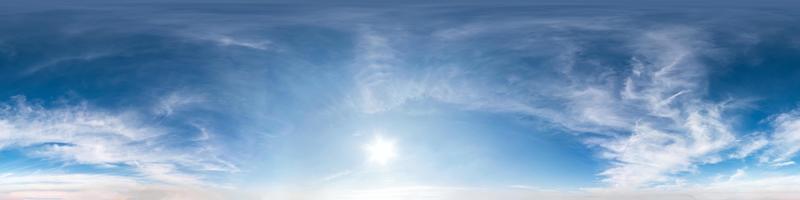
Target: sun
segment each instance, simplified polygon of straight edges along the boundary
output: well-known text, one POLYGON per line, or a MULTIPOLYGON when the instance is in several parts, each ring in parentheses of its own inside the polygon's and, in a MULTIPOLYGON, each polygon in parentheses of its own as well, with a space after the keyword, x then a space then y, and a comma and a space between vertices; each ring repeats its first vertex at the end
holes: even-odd
POLYGON ((377 164, 382 166, 387 164, 395 158, 397 154, 394 142, 390 140, 385 139, 379 136, 378 135, 375 139, 365 146, 365 149, 368 156, 369 163, 377 164))

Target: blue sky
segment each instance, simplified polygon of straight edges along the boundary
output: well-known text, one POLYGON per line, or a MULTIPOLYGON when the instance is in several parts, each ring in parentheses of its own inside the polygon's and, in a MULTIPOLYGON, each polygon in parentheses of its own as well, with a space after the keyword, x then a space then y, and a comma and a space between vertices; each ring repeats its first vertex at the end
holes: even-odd
POLYGON ((790 199, 799 194, 800 112, 800 20, 791 2, 772 1, 759 4, 743 2, 723 3, 537 2, 390 3, 251 2, 230 3, 177 1, 165 3, 89 2, 70 4, 37 1, 4 3, 0 8, 0 153, 0 199, 467 199, 790 199))

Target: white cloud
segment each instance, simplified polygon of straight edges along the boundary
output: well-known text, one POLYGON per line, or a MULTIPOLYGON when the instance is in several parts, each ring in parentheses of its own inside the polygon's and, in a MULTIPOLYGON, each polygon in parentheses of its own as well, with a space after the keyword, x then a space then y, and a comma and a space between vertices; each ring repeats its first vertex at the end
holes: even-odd
MULTIPOLYGON (((438 66, 410 66, 403 61, 403 55, 391 44, 406 42, 400 37, 387 37, 378 31, 366 29, 362 34, 358 47, 358 56, 355 61, 357 91, 355 101, 357 108, 366 113, 377 113, 395 110, 411 101, 429 99, 460 105, 467 109, 525 113, 538 116, 545 116, 549 119, 566 117, 557 111, 534 105, 529 105, 527 101, 535 101, 535 99, 524 99, 534 96, 512 96, 516 91, 506 85, 494 85, 480 81, 476 75, 484 75, 479 72, 464 69, 453 64, 446 64, 438 66)), ((552 120, 555 121, 569 123, 573 127, 580 126, 566 120, 552 120)), ((512 74, 509 80, 517 75, 512 74)))
POLYGON ((35 156, 63 161, 67 164, 85 164, 112 167, 129 167, 138 172, 141 177, 153 181, 178 184, 187 183, 200 183, 202 177, 188 173, 178 169, 180 167, 192 168, 196 170, 206 170, 219 169, 225 171, 236 171, 235 167, 226 162, 215 158, 213 152, 194 151, 195 148, 176 149, 164 144, 172 142, 164 138, 169 134, 166 128, 146 124, 138 119, 135 113, 114 113, 100 110, 83 103, 76 105, 65 105, 46 108, 40 105, 29 103, 23 96, 17 96, 12 104, 0 104, 0 149, 19 148, 31 148, 28 152, 28 156, 35 156))
POLYGON ((595 143, 606 149, 603 156, 614 161, 611 167, 600 174, 607 177, 604 181, 618 187, 638 187, 677 181, 670 175, 694 171, 698 164, 720 162, 719 152, 731 147, 736 138, 728 126, 723 114, 725 107, 724 103, 716 104, 702 100, 704 66, 692 58, 697 54, 703 53, 704 44, 692 29, 668 29, 646 33, 640 42, 635 44, 638 56, 632 60, 633 73, 625 79, 625 86, 621 93, 623 98, 619 103, 624 103, 642 110, 629 118, 637 120, 636 125, 632 127, 630 136, 617 138, 595 143))
POLYGON ((785 161, 783 162, 774 162, 770 164, 770 166, 775 167, 781 167, 790 166, 796 164, 794 161, 785 161))
POLYGON ((205 97, 201 95, 193 94, 189 92, 185 91, 179 91, 177 92, 173 92, 161 97, 154 110, 155 114, 163 116, 167 116, 171 115, 178 110, 186 106, 193 104, 201 103, 205 101, 205 97))
POLYGON ((739 159, 745 158, 759 150, 763 149, 765 147, 769 144, 769 140, 761 134, 756 134, 758 135, 748 138, 743 138, 746 143, 739 145, 739 149, 729 156, 732 158, 739 159))
POLYGON ((615 21, 614 18, 594 17, 590 19, 586 18, 564 18, 558 19, 554 18, 536 19, 525 19, 521 20, 517 19, 491 20, 475 22, 435 31, 432 36, 445 41, 473 39, 476 37, 500 34, 512 32, 517 32, 521 29, 527 29, 534 27, 551 30, 563 30, 567 29, 574 30, 610 30, 616 25, 608 22, 615 21))
MULTIPOLYGON (((361 70, 358 77, 360 106, 367 114, 393 110, 412 100, 423 99, 455 104, 464 108, 484 111, 521 113, 546 119, 570 131, 589 132, 605 136, 586 140, 589 145, 600 147, 602 157, 611 161, 611 167, 601 173, 605 182, 617 187, 642 187, 679 181, 673 175, 695 171, 698 165, 718 162, 723 159, 721 152, 736 145, 736 134, 731 131, 724 113, 733 105, 729 102, 710 102, 703 99, 706 91, 704 80, 707 68, 697 57, 713 52, 699 31, 684 27, 673 27, 628 34, 631 38, 628 48, 632 49, 629 71, 603 71, 586 75, 574 68, 578 59, 575 48, 581 47, 559 39, 551 53, 561 56, 548 66, 537 69, 547 73, 548 69, 562 73, 564 77, 513 78, 520 75, 513 73, 505 74, 473 66, 453 66, 457 63, 434 66, 416 66, 420 73, 405 72, 406 64, 391 44, 400 42, 405 38, 382 36, 376 31, 364 32, 357 67, 361 70)), ((750 154, 764 144, 756 143, 742 150, 741 154, 750 154)), ((529 70, 513 72, 534 74, 543 72, 529 70)), ((470 27, 469 35, 482 34, 470 27)))
POLYGON ((589 189, 574 191, 545 190, 527 187, 489 188, 428 186, 415 186, 376 188, 342 189, 274 188, 260 190, 260 197, 264 199, 333 200, 356 200, 379 199, 383 200, 404 199, 443 200, 491 200, 495 199, 514 200, 542 199, 555 200, 744 200, 765 199, 786 200, 795 199, 800 193, 791 187, 797 184, 798 178, 791 176, 785 177, 770 177, 762 179, 748 180, 735 180, 688 186, 676 188, 630 190, 618 189, 589 189))
POLYGON ((321 182, 328 182, 336 180, 350 175, 354 173, 354 171, 352 170, 344 170, 346 171, 342 171, 334 173, 324 177, 319 181, 321 182))
POLYGON ((746 171, 745 173, 744 169, 737 169, 735 173, 731 175, 728 179, 728 182, 730 182, 734 181, 738 179, 740 179, 745 176, 746 176, 746 171))
POLYGON ((106 200, 119 199, 139 199, 172 200, 198 199, 203 200, 248 199, 256 199, 240 191, 234 191, 217 187, 213 187, 197 185, 174 185, 151 183, 133 177, 98 174, 50 174, 35 173, 31 174, 19 174, 7 176, 0 180, 0 199, 58 199, 69 200, 92 199, 106 200))
POLYGON ((67 55, 48 59, 31 66, 28 66, 22 73, 22 75, 31 75, 36 73, 42 70, 62 64, 72 62, 86 62, 114 55, 118 52, 107 51, 109 52, 101 51, 93 51, 91 52, 84 52, 79 54, 73 55, 67 55))
POLYGON ((767 163, 775 167, 779 167, 792 165, 795 163, 791 160, 800 150, 800 111, 794 110, 789 112, 776 115, 772 118, 771 123, 773 127, 773 131, 770 140, 770 144, 764 152, 760 159, 761 163, 767 163))
POLYGON ((214 40, 223 46, 232 46, 250 48, 260 50, 266 50, 270 49, 271 42, 269 41, 264 40, 260 41, 248 41, 240 39, 238 39, 226 36, 215 37, 214 40))
MULTIPOLYGON (((210 30, 203 28, 196 30, 191 29, 183 30, 179 33, 183 36, 188 38, 195 39, 205 42, 210 42, 215 45, 223 47, 241 48, 264 51, 269 50, 279 50, 274 45, 272 41, 262 38, 238 34, 235 32, 243 30, 240 29, 244 27, 229 27, 229 29, 216 29, 210 30)), ((192 27, 196 29, 200 27, 192 27)))
POLYGON ((706 120, 707 116, 702 116, 693 113, 694 117, 690 117, 687 127, 681 132, 669 132, 655 128, 648 124, 639 124, 631 136, 599 144, 608 150, 602 156, 615 161, 610 169, 600 173, 608 178, 603 180, 617 187, 636 187, 654 183, 663 183, 673 181, 669 176, 676 173, 692 171, 697 163, 707 162, 709 155, 726 147, 732 140, 733 136, 724 128, 719 126, 714 118, 706 120), (707 128, 705 126, 718 126, 707 128))

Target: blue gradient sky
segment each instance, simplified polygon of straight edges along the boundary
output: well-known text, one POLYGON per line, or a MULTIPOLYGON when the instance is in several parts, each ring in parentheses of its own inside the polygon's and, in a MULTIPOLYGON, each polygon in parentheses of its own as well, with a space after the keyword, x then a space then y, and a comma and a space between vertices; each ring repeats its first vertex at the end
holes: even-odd
POLYGON ((395 3, 389 2, 304 3, 250 2, 235 3, 172 1, 167 3, 105 2, 64 3, 11 1, 0 7, 0 184, 0 199, 441 199, 792 199, 800 194, 800 169, 796 163, 800 147, 800 21, 795 3, 781 1, 720 3, 544 2, 395 3), (370 159, 376 152, 367 150, 379 140, 393 144, 393 157, 382 164, 370 159))

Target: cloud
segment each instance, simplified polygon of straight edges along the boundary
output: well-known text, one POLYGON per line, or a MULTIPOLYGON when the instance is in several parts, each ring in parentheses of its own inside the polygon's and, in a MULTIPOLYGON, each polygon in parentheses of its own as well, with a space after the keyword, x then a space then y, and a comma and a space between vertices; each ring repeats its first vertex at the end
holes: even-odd
POLYGON ((630 190, 616 189, 612 190, 606 189, 591 189, 567 191, 559 190, 546 190, 526 187, 490 188, 429 186, 406 186, 379 188, 345 189, 308 189, 274 188, 267 190, 261 190, 260 198, 268 199, 360 200, 373 199, 389 200, 396 199, 454 200, 489 200, 493 199, 516 200, 539 199, 562 200, 630 200, 635 199, 640 200, 737 200, 768 199, 785 200, 794 199, 799 193, 790 187, 798 181, 797 177, 788 176, 784 177, 770 177, 762 179, 725 181, 677 188, 661 189, 648 189, 630 190))
POLYGON ((328 175, 324 177, 319 181, 321 182, 328 182, 336 180, 353 174, 355 172, 352 170, 345 170, 343 171, 342 171, 328 175))
POLYGON ((77 55, 59 56, 61 57, 50 58, 46 60, 31 66, 27 67, 22 73, 22 75, 28 76, 36 73, 42 70, 62 64, 66 63, 75 62, 88 62, 94 60, 99 59, 110 56, 113 56, 115 52, 104 52, 97 51, 93 52, 88 52, 77 55))
POLYGON ((770 164, 770 166, 775 167, 781 167, 790 166, 796 164, 794 161, 785 161, 783 162, 774 162, 770 164))
POLYGON ((708 102, 702 99, 704 90, 702 82, 706 67, 694 58, 703 54, 706 46, 696 31, 679 27, 648 32, 634 45, 636 52, 631 62, 632 72, 624 81, 624 88, 620 91, 622 99, 618 102, 634 108, 639 111, 627 119, 636 120, 635 125, 630 128, 631 135, 594 143, 605 149, 602 156, 613 161, 611 167, 600 174, 607 177, 604 181, 618 187, 638 187, 661 183, 681 181, 670 177, 671 175, 693 171, 698 164, 715 163, 721 160, 718 153, 733 146, 736 136, 728 126, 724 117, 725 103, 708 102))
POLYGON ((63 174, 56 173, 52 174, 32 173, 30 174, 13 174, 0 179, 0 198, 12 200, 19 199, 59 199, 68 200, 91 199, 138 199, 171 200, 196 199, 205 200, 242 199, 256 199, 240 191, 235 192, 229 189, 196 185, 173 185, 149 183, 134 177, 108 175, 104 174, 83 174, 79 173, 63 174))
POLYGON ((375 113, 389 110, 404 103, 411 98, 421 95, 422 88, 418 88, 412 83, 402 82, 404 77, 397 65, 403 65, 397 56, 395 51, 391 46, 389 39, 382 36, 370 30, 365 30, 360 39, 356 48, 360 56, 356 59, 354 64, 359 73, 356 76, 358 94, 360 97, 360 109, 367 113, 375 113))
POLYGON ((773 128, 770 140, 770 144, 764 152, 764 154, 759 158, 762 163, 767 163, 775 167, 779 167, 791 165, 795 163, 789 159, 792 159, 800 150, 800 111, 794 110, 789 112, 776 115, 771 118, 771 124, 773 128))
MULTIPOLYGON (((261 38, 252 29, 279 31, 299 29, 321 35, 314 27, 337 33, 352 26, 332 27, 357 21, 366 23, 355 32, 355 54, 350 68, 333 73, 331 77, 354 72, 354 77, 332 78, 330 82, 347 84, 353 78, 355 87, 347 103, 366 115, 405 111, 403 107, 419 102, 433 101, 466 110, 511 114, 544 120, 561 130, 572 133, 609 163, 600 174, 603 181, 621 191, 632 188, 686 185, 677 175, 696 172, 699 166, 731 158, 740 159, 763 152, 764 163, 777 167, 795 164, 790 160, 798 151, 795 135, 797 117, 791 113, 774 118, 775 133, 767 136, 739 139, 731 129, 727 113, 733 104, 707 100, 706 76, 709 70, 702 60, 716 48, 707 43, 702 28, 634 24, 624 17, 584 18, 511 15, 514 19, 492 16, 490 12, 475 18, 427 23, 378 23, 384 11, 345 10, 333 12, 311 12, 311 17, 282 16, 280 12, 264 20, 233 23, 238 15, 182 15, 136 16, 131 19, 189 31, 161 32, 151 34, 176 34, 203 42, 201 46, 189 45, 188 49, 210 44, 234 49, 273 50, 280 44, 317 44, 313 37, 298 36, 303 42, 292 43, 295 38, 271 40, 261 38), (197 24, 191 22, 206 16, 210 19, 197 24)), ((298 133, 320 119, 303 113, 316 113, 319 105, 328 105, 333 98, 320 98, 324 92, 342 92, 326 84, 327 68, 313 68, 315 55, 292 56, 286 53, 278 57, 291 59, 273 62, 261 56, 227 55, 219 60, 200 60, 196 62, 224 66, 207 70, 226 77, 200 78, 201 87, 220 88, 222 98, 178 92, 159 98, 150 112, 161 117, 175 115, 193 104, 207 103, 230 106, 213 111, 215 116, 230 117, 233 125, 219 125, 194 121, 185 123, 199 132, 199 136, 189 137, 167 125, 148 120, 142 113, 104 110, 85 104, 48 107, 19 98, 13 103, 4 105, 0 119, 0 149, 30 148, 29 156, 58 160, 67 163, 133 169, 136 177, 68 177, 126 185, 122 188, 139 187, 139 181, 178 184, 202 185, 208 182, 202 172, 235 172, 236 166, 218 157, 205 142, 213 142, 216 130, 248 129, 241 134, 243 150, 234 153, 283 157, 263 150, 260 142, 249 143, 253 132, 281 132, 285 136, 300 144, 301 136, 288 135, 298 122, 298 133), (311 107, 306 99, 323 99, 311 107), (303 60, 303 66, 295 67, 292 59, 303 60), (233 82, 217 87, 218 79, 233 82), (326 75, 309 78, 308 71, 326 75)), ((644 198, 648 193, 627 192, 577 195, 530 191, 536 187, 520 186, 508 189, 490 189, 434 187, 391 188, 332 193, 341 199, 388 199, 395 198, 434 199, 568 199, 625 197, 644 198)), ((57 64, 103 58, 105 53, 59 57, 32 68, 33 72, 57 64)), ((680 199, 692 197, 692 190, 650 191, 653 199, 680 199)), ((323 182, 332 182, 358 172, 347 170, 321 178, 323 182)), ((728 187, 747 178, 736 171, 722 186, 728 187)), ((299 188, 288 196, 314 196, 299 188)), ((174 47, 176 43, 166 43, 152 48, 174 47)), ((193 60, 209 54, 199 54, 186 60, 193 60)), ((167 36, 170 41, 186 42, 167 36)), ((221 8, 210 12, 228 12, 221 8)), ((153 195, 166 195, 159 192, 148 192, 153 195)), ((33 194, 26 191, 14 195, 33 194)))
POLYGON ((193 94, 183 91, 178 92, 174 92, 170 93, 163 97, 161 97, 159 101, 155 107, 154 114, 162 116, 168 116, 173 114, 177 110, 188 105, 201 103, 205 101, 205 97, 201 95, 193 94))
POLYGON ((28 102, 23 96, 16 96, 11 104, 0 104, 0 149, 26 148, 27 156, 46 158, 62 161, 66 164, 83 164, 109 167, 130 168, 137 172, 139 176, 147 180, 177 184, 202 184, 202 176, 179 169, 188 168, 199 171, 220 170, 229 172, 236 171, 235 166, 216 158, 213 152, 203 151, 203 146, 199 149, 173 146, 166 145, 176 142, 169 139, 169 128, 149 125, 133 112, 110 112, 91 107, 86 102, 75 105, 64 105, 47 108, 41 105, 28 102))
MULTIPOLYGON (((396 48, 394 44, 404 44, 412 41, 404 41, 402 37, 393 37, 378 30, 363 28, 360 33, 360 38, 357 48, 357 56, 354 61, 356 85, 355 101, 357 109, 365 113, 373 114, 383 112, 396 111, 407 103, 420 100, 433 100, 462 106, 466 109, 497 112, 510 112, 523 113, 547 118, 557 122, 564 122, 577 129, 578 125, 567 120, 559 120, 567 115, 558 114, 559 111, 540 105, 531 105, 526 102, 536 101, 535 96, 528 96, 529 92, 519 91, 510 85, 494 83, 484 76, 493 72, 466 70, 467 66, 458 66, 463 63, 457 63, 426 66, 413 66, 405 62, 407 54, 400 54, 405 50, 396 48), (512 95, 516 92, 521 92, 520 96, 512 95)), ((509 82, 514 81, 516 74, 498 74, 498 78, 508 78, 509 82)), ((403 34, 395 32, 391 34, 403 34)))
MULTIPOLYGON (((360 106, 365 113, 378 113, 396 110, 411 101, 430 100, 457 105, 465 109, 482 111, 519 113, 547 120, 571 132, 587 132, 597 136, 587 137, 586 143, 600 151, 599 156, 610 161, 610 167, 600 174, 608 184, 618 187, 644 187, 680 181, 674 175, 695 171, 698 165, 720 162, 724 157, 719 153, 736 146, 736 135, 729 126, 726 111, 736 103, 706 101, 705 75, 709 69, 700 59, 704 56, 716 53, 705 40, 703 32, 687 27, 667 27, 643 31, 628 27, 620 31, 627 39, 622 41, 629 60, 628 65, 608 67, 601 65, 588 69, 582 66, 603 61, 585 60, 574 52, 585 51, 578 41, 556 40, 552 43, 537 41, 530 46, 553 45, 550 51, 537 52, 554 58, 543 66, 504 71, 498 69, 513 68, 521 63, 505 63, 501 66, 473 66, 481 63, 447 63, 431 66, 412 67, 404 62, 403 46, 391 44, 412 42, 408 38, 385 36, 379 31, 369 30, 362 33, 356 67, 360 70, 357 79, 360 106), (549 77, 535 75, 554 73, 549 77), (414 73, 407 69, 414 68, 414 73)), ((755 143, 745 149, 739 154, 750 154, 764 144, 755 143)), ((482 34, 473 26, 468 33, 472 36, 482 34)), ((480 58, 495 61, 507 58, 480 58)), ((505 46, 485 48, 511 48, 505 46)), ((403 33, 391 32, 396 36, 403 33)), ((515 48, 525 45, 514 44, 515 48)))
POLYGON ((238 40, 228 37, 222 37, 218 39, 218 42, 224 46, 237 46, 251 48, 261 50, 267 50, 270 43, 267 41, 255 42, 251 42, 238 40))
POLYGON ((735 173, 729 177, 728 182, 730 182, 734 181, 738 179, 740 179, 745 176, 746 176, 746 171, 745 173, 744 169, 737 169, 735 173))
POLYGON ((744 138, 745 143, 740 145, 737 151, 730 155, 731 158, 740 159, 745 158, 769 145, 769 140, 762 134, 755 134, 757 135, 749 138, 744 138))

